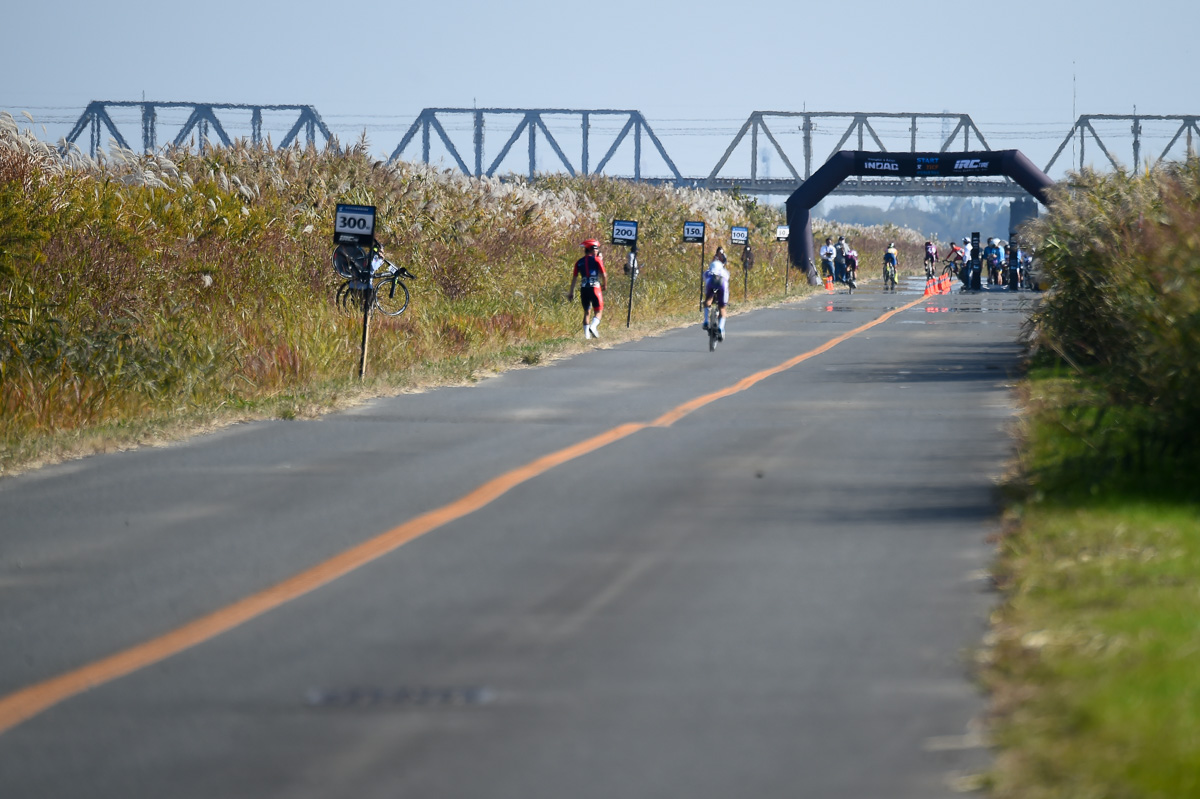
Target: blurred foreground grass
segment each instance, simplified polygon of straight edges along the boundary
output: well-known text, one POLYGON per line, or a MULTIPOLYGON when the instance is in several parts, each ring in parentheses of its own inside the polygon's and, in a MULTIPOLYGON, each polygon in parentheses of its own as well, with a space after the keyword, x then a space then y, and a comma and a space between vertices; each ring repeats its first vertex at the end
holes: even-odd
POLYGON ((983 674, 994 699, 995 735, 999 756, 992 778, 994 796, 1039 799, 1043 797, 1200 797, 1200 499, 1195 480, 1197 457, 1133 469, 1095 444, 1104 427, 1112 434, 1139 436, 1138 418, 1110 411, 1096 428, 1101 393, 1083 382, 1040 370, 1029 381, 1031 415, 1023 481, 1010 487, 1017 491, 995 573, 1007 596, 995 618, 983 674))
POLYGON ((994 739, 999 757, 988 779, 993 796, 1026 799, 1135 799, 1200 797, 1200 461, 1200 160, 1140 172, 1074 175, 1034 231, 1052 288, 1030 321, 1033 367, 1026 386, 1028 414, 1020 474, 1009 487, 1014 494, 995 572, 1006 598, 996 614, 983 672, 994 699, 994 739))

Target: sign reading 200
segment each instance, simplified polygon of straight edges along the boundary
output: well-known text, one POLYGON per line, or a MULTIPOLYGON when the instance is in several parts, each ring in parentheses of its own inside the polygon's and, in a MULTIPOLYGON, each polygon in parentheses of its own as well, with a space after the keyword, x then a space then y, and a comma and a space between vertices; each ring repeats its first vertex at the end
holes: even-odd
POLYGON ((627 246, 636 244, 638 235, 638 222, 627 220, 614 220, 612 230, 612 243, 615 245, 622 245, 627 246))

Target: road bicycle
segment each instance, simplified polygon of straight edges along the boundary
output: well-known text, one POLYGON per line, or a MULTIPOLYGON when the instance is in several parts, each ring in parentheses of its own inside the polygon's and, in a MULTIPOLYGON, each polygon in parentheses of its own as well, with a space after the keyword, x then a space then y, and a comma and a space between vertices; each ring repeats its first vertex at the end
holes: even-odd
POLYGON ((970 265, 960 261, 947 259, 943 263, 945 264, 942 272, 943 276, 950 275, 962 282, 965 287, 969 288, 970 272, 970 265))
POLYGON ((724 338, 719 328, 720 314, 719 308, 714 301, 710 311, 710 319, 708 327, 709 351, 715 351, 717 344, 724 338))
POLYGON ((854 289, 857 288, 856 275, 858 269, 847 266, 843 273, 843 283, 847 286, 848 294, 852 294, 854 289))
POLYGON ((373 308, 388 316, 399 316, 407 309, 411 293, 401 278, 416 279, 405 267, 395 265, 386 259, 378 249, 371 251, 355 245, 340 245, 334 252, 333 265, 336 272, 346 279, 338 288, 335 295, 335 303, 347 313, 355 313, 362 309, 369 291, 373 298, 372 302, 373 308))
POLYGON ((885 290, 895 291, 897 285, 896 264, 885 263, 883 269, 883 277, 885 290))

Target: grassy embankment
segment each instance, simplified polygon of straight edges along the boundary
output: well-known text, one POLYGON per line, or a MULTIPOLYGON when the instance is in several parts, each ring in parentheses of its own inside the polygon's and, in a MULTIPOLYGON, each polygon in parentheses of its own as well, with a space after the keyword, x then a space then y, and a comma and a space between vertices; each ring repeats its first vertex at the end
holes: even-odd
MULTIPOLYGON (((773 239, 782 214, 746 198, 701 191, 658 189, 612 179, 547 177, 534 182, 479 180, 418 165, 374 161, 363 144, 348 148, 270 150, 244 147, 146 157, 118 152, 97 164, 77 155, 66 161, 0 114, 0 474, 59 458, 170 437, 211 424, 244 418, 310 415, 374 394, 471 379, 490 371, 582 349, 579 306, 564 298, 581 238, 606 238, 612 218, 639 219, 642 268, 633 303, 633 328, 626 332, 628 281, 622 276, 623 248, 606 248, 610 272, 602 344, 695 320, 701 268, 699 246, 679 243, 684 220, 704 220, 709 231, 708 255, 734 225, 748 225, 757 256, 744 303, 738 255, 732 252, 735 309, 782 299, 786 250, 773 239), (412 306, 401 318, 373 318, 367 383, 356 381, 361 318, 339 312, 331 301, 338 281, 330 266, 333 210, 338 201, 378 206, 377 234, 392 259, 414 271, 412 306)), ((885 228, 844 229, 863 253, 882 252, 888 237, 903 242, 908 263, 920 263, 918 234, 885 228)), ((809 291, 793 269, 791 294, 809 291)), ((816 225, 820 237, 841 232, 816 225)))
POLYGON ((999 757, 989 780, 994 796, 1008 798, 1159 797, 1166 799, 1200 796, 1200 427, 1200 162, 1194 161, 1146 175, 1079 176, 1073 193, 1062 192, 1039 228, 1043 264, 1055 286, 1034 318, 1035 357, 1026 389, 1031 412, 1009 531, 1003 538, 997 575, 1006 597, 997 614, 983 674, 994 696, 999 757))

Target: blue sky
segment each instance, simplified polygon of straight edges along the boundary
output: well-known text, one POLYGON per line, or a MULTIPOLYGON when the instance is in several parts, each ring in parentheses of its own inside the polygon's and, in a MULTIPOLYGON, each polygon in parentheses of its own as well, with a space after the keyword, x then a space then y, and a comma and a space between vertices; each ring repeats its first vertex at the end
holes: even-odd
POLYGON ((343 142, 365 130, 374 150, 388 154, 422 108, 436 106, 616 108, 641 110, 685 175, 707 173, 752 110, 969 113, 995 148, 1019 148, 1043 165, 1080 113, 1200 114, 1200 97, 1187 77, 1194 72, 1200 5, 1191 0, 1143 0, 1137 3, 1012 0, 1006 3, 865 1, 844 3, 751 0, 735 3, 613 0, 607 3, 519 0, 498 4, 452 0, 420 4, 367 1, 338 3, 297 0, 286 4, 223 0, 171 5, 143 0, 63 0, 49 8, 9 1, 4 9, 5 69, 0 72, 0 110, 31 112, 49 139, 61 137, 91 99, 312 104, 343 142))

